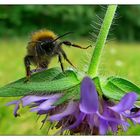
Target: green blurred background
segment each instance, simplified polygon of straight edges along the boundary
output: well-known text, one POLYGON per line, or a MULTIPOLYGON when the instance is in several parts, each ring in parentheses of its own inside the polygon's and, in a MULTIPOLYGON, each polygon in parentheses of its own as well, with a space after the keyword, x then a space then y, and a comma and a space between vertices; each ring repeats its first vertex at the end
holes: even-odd
MULTIPOLYGON (((5 85, 22 77, 25 76, 24 66, 23 62, 23 58, 26 53, 26 47, 28 42, 30 38, 30 34, 38 29, 42 29, 46 28, 52 30, 59 35, 64 33, 68 31, 74 31, 75 33, 64 38, 80 45, 85 46, 92 44, 93 48, 86 50, 80 50, 75 48, 71 48, 63 47, 65 50, 70 60, 72 60, 79 70, 86 70, 85 65, 89 60, 96 40, 96 35, 98 35, 99 29, 107 7, 104 4, 103 6, 99 5, 49 5, 0 5, 0 87, 5 85), (92 37, 91 32, 93 35, 92 37)), ((125 78, 130 80, 140 86, 140 81, 139 75, 140 65, 139 61, 140 59, 140 5, 122 5, 124 6, 119 5, 116 14, 102 58, 101 64, 100 65, 99 74, 105 77, 109 76, 114 74, 125 78)), ((6 107, 5 104, 10 101, 16 98, 11 97, 9 98, 4 98, 0 97, 0 135, 47 135, 47 123, 40 131, 41 122, 41 118, 37 121, 37 116, 33 113, 28 112, 28 108, 22 109, 20 112, 22 116, 18 118, 14 118, 12 112, 14 107, 6 107)), ((120 135, 140 135, 140 125, 135 125, 137 126, 132 125, 126 133, 120 133, 120 135)), ((49 67, 60 66, 55 57, 49 67)), ((65 68, 70 66, 65 62, 65 68)), ((48 134, 52 134, 54 130, 53 130, 48 134)))

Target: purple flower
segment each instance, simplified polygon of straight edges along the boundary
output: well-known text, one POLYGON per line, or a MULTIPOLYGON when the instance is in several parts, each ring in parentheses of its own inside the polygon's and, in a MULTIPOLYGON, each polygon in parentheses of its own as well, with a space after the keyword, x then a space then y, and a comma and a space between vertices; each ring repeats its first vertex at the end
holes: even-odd
POLYGON ((32 95, 26 96, 20 99, 21 100, 16 100, 8 103, 7 106, 11 105, 15 105, 14 114, 15 118, 16 117, 20 115, 16 112, 19 110, 20 106, 21 103, 23 107, 28 106, 32 107, 31 108, 30 111, 33 112, 37 112, 37 114, 45 114, 50 110, 56 107, 52 105, 63 95, 61 94, 56 94, 54 95, 42 96, 38 96, 32 95))
POLYGON ((109 108, 105 110, 104 105, 99 99, 98 94, 96 90, 95 86, 93 82, 89 77, 85 77, 82 82, 81 87, 81 95, 80 102, 75 102, 71 101, 68 105, 66 109, 62 112, 55 115, 50 116, 50 120, 53 121, 60 121, 66 118, 66 117, 75 120, 71 125, 67 119, 67 123, 63 123, 62 130, 60 131, 68 130, 66 129, 73 131, 81 130, 79 133, 86 134, 106 134, 110 126, 117 125, 124 125, 126 128, 128 125, 128 123, 123 120, 119 117, 117 117, 110 115, 106 115, 109 108), (84 128, 83 131, 82 133, 82 129, 83 128, 84 128), (85 127, 86 125, 87 127, 86 129, 85 127))
POLYGON ((95 86, 93 82, 89 77, 85 77, 82 81, 80 89, 80 100, 79 100, 74 101, 72 100, 67 103, 61 104, 63 105, 54 106, 54 103, 58 101, 63 95, 59 93, 58 94, 43 96, 33 96, 35 95, 26 96, 18 100, 8 103, 8 105, 16 104, 15 105, 14 113, 15 117, 20 115, 16 112, 19 110, 20 105, 25 106, 30 106, 30 110, 31 112, 35 112, 40 115, 45 114, 50 117, 46 118, 43 120, 43 124, 47 121, 55 122, 56 126, 55 127, 60 129, 57 134, 62 133, 60 134, 67 132, 64 130, 69 130, 70 134, 75 134, 77 133, 87 135, 100 135, 98 134, 104 135, 108 133, 109 131, 115 134, 118 132, 118 128, 122 128, 122 130, 126 131, 129 125, 127 121, 128 119, 132 121, 134 124, 139 123, 140 123, 140 111, 139 107, 135 105, 135 103, 137 99, 137 94, 132 92, 130 93, 125 94, 122 98, 117 104, 113 101, 107 99, 103 97, 99 97, 95 86))

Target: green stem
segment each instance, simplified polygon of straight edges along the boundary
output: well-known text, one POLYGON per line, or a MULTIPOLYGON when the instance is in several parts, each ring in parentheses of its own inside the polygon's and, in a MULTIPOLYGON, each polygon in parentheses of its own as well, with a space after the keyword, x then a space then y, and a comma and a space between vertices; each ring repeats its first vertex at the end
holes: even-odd
POLYGON ((109 31, 113 18, 114 17, 117 6, 118 5, 109 5, 107 11, 105 15, 104 20, 101 27, 100 32, 97 39, 94 51, 93 52, 89 67, 88 71, 88 75, 92 78, 96 76, 97 74, 98 68, 100 61, 100 59, 103 49, 104 46, 107 38, 107 36, 109 32, 109 31))

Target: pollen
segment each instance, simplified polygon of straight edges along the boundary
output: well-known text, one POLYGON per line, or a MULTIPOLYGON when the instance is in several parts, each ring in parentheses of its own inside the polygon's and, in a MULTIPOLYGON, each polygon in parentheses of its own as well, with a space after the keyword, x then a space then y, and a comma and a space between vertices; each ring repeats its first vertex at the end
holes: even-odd
POLYGON ((49 30, 39 30, 41 31, 34 32, 31 37, 31 40, 34 41, 40 40, 44 38, 49 38, 53 39, 57 38, 57 35, 53 32, 49 30))

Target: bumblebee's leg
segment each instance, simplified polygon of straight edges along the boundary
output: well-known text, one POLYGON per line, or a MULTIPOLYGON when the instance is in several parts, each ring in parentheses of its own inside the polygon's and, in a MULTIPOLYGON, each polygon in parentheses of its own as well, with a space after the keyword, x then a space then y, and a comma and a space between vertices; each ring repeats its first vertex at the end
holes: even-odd
POLYGON ((64 72, 64 66, 63 68, 62 58, 61 54, 58 54, 58 60, 60 63, 62 71, 64 72))
POLYGON ((69 59, 68 60, 66 53, 62 50, 64 49, 60 49, 61 52, 65 60, 71 65, 75 68, 76 68, 69 59))
POLYGON ((30 75, 31 77, 30 64, 30 58, 33 56, 28 56, 28 55, 24 57, 24 61, 26 73, 26 78, 25 82, 29 81, 30 75))
POLYGON ((68 46, 71 46, 82 49, 88 49, 88 48, 93 46, 90 45, 86 47, 85 48, 80 46, 81 45, 73 44, 69 41, 64 41, 60 43, 60 47, 63 43, 64 44, 68 46))

